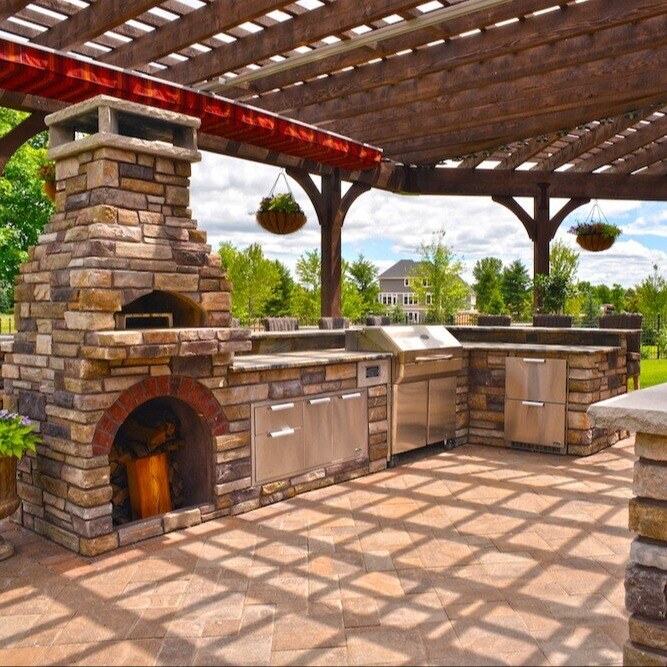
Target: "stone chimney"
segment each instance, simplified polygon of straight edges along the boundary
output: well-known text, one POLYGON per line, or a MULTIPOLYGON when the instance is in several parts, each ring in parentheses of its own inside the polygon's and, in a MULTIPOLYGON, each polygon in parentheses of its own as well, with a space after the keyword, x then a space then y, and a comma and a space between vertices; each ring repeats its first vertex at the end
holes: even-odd
POLYGON ((56 211, 21 270, 15 292, 18 333, 3 366, 6 403, 37 422, 43 439, 36 455, 24 458, 19 471, 22 525, 88 556, 168 530, 184 522, 192 524, 216 509, 213 478, 216 462, 216 439, 226 432, 227 422, 213 391, 223 386, 235 351, 248 349, 248 331, 230 328, 230 284, 188 209, 190 164, 201 159, 195 142, 199 119, 100 96, 47 117, 50 135, 49 157, 56 161, 56 211), (180 462, 185 510, 124 526, 115 522, 113 468, 108 458, 118 444, 119 430, 132 412, 151 400, 163 411, 173 410, 182 431, 180 462))

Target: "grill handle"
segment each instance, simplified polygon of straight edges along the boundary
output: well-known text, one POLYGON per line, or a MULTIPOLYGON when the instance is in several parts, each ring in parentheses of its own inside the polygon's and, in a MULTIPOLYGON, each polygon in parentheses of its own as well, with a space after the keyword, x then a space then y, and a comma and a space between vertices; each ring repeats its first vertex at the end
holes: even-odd
POLYGON ((284 403, 282 404, 281 404, 269 406, 269 410, 273 412, 276 412, 291 409, 295 407, 293 403, 284 403))
POLYGON ((450 360, 454 358, 454 354, 444 354, 440 355, 422 356, 414 358, 416 363, 423 363, 431 361, 441 361, 450 360))
POLYGON ((530 401, 522 401, 522 405, 530 407, 544 407, 545 403, 544 402, 530 401))
POLYGON ((538 364, 542 364, 546 363, 546 359, 534 358, 525 358, 522 360, 526 363, 538 364))
POLYGON ((331 398, 329 397, 324 397, 326 398, 311 399, 307 402, 311 405, 315 405, 326 404, 331 402, 331 398))

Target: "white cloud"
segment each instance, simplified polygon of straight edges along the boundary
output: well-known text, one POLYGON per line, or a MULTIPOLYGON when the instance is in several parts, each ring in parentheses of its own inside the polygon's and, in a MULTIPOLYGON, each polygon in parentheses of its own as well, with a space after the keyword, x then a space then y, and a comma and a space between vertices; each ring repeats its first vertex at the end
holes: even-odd
MULTIPOLYGON (((522 225, 511 212, 485 197, 463 197, 405 196, 374 190, 361 196, 350 209, 343 230, 346 257, 351 258, 361 252, 373 254, 381 271, 402 257, 414 257, 420 243, 429 240, 434 232, 444 228, 447 241, 464 262, 468 281, 475 262, 484 256, 497 256, 505 262, 518 258, 532 266, 532 245, 522 225)), ((209 241, 215 249, 220 242, 230 240, 241 247, 256 242, 261 243, 268 256, 282 260, 293 269, 297 257, 307 250, 320 247, 320 231, 314 210, 308 198, 297 184, 290 180, 290 186, 308 216, 307 225, 297 234, 283 237, 270 234, 260 228, 253 217, 262 196, 267 195, 279 173, 277 168, 217 155, 205 154, 202 163, 194 166, 192 182, 192 209, 201 227, 208 231, 209 241)), ((648 274, 654 261, 667 268, 667 253, 650 248, 635 240, 621 238, 610 251, 597 254, 581 252, 580 277, 591 282, 617 282, 630 286, 648 274)), ((667 211, 646 215, 641 202, 625 201, 605 201, 600 204, 608 218, 621 218, 625 234, 667 236, 667 211)), ((574 238, 566 233, 573 220, 587 216, 590 207, 581 207, 563 224, 557 236, 574 246, 574 238)), ((553 200, 552 212, 556 212, 565 200, 553 200)), ((530 212, 532 201, 518 200, 530 212)))

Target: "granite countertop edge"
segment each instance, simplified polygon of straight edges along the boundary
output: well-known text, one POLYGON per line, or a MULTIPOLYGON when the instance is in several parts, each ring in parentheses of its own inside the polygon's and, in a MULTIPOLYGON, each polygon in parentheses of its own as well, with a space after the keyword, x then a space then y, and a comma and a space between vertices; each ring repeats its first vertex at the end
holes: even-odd
POLYGON ((462 343, 463 348, 471 350, 486 350, 491 351, 496 350, 499 352, 516 350, 522 352, 533 352, 545 354, 553 353, 582 354, 593 354, 615 352, 622 348, 615 346, 595 346, 573 345, 554 345, 530 343, 494 342, 471 341, 462 343))
POLYGON ((628 393, 591 405, 587 412, 595 427, 601 428, 620 429, 654 435, 667 435, 667 383, 646 389, 628 393))
POLYGON ((237 373, 305 367, 323 365, 330 365, 342 363, 356 363, 362 361, 390 359, 392 353, 361 352, 338 350, 324 351, 289 352, 270 354, 244 355, 236 357, 233 364, 230 368, 230 372, 237 373))

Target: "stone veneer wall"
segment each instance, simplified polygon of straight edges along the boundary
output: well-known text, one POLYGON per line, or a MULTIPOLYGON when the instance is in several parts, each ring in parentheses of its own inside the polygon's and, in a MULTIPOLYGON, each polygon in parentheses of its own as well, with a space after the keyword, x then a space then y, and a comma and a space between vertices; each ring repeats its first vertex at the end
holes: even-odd
POLYGON ((505 447, 509 445, 504 436, 505 381, 505 363, 508 356, 568 359, 567 454, 588 455, 615 444, 620 438, 620 432, 593 427, 586 411, 590 404, 627 392, 626 352, 622 348, 618 352, 596 353, 565 353, 561 352, 531 353, 494 350, 471 350, 464 351, 469 358, 469 426, 468 443, 505 447))
POLYGON ((630 622, 630 638, 624 649, 624 664, 667 666, 667 436, 650 435, 637 433, 634 450, 639 458, 635 464, 633 490, 635 497, 630 502, 629 528, 639 536, 632 543, 630 562, 626 571, 626 607, 631 613, 630 622))

